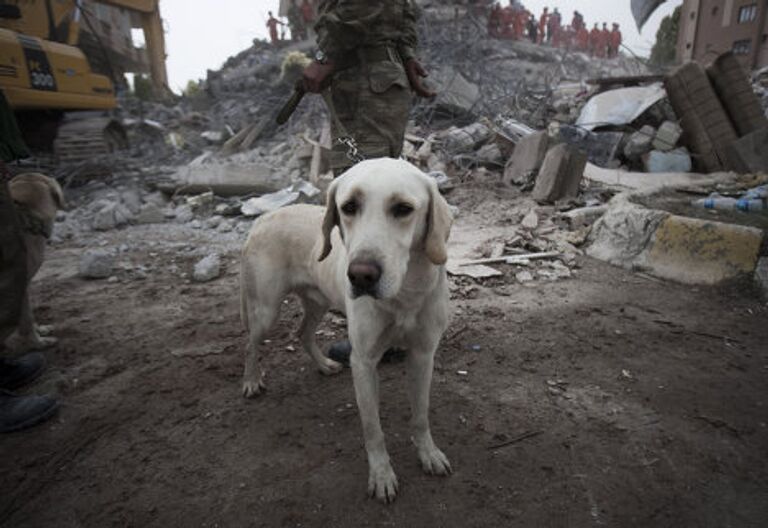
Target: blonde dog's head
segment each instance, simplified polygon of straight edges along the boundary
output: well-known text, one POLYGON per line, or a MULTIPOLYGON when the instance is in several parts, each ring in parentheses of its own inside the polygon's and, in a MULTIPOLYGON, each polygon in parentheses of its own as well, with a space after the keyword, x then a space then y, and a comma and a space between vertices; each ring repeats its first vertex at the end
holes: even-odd
POLYGON ((448 205, 439 192, 435 181, 413 165, 405 161, 385 158, 360 162, 333 182, 328 190, 327 208, 322 229, 324 240, 320 261, 324 260, 331 251, 331 232, 338 227, 348 258, 348 276, 351 295, 355 297, 366 295, 379 299, 396 297, 413 258, 439 267, 447 261, 447 242, 452 222, 452 218, 448 205))
POLYGON ((29 212, 46 223, 53 223, 57 210, 65 208, 65 202, 62 189, 56 180, 41 173, 23 173, 13 178, 10 183, 10 192, 14 202, 25 206, 29 212))

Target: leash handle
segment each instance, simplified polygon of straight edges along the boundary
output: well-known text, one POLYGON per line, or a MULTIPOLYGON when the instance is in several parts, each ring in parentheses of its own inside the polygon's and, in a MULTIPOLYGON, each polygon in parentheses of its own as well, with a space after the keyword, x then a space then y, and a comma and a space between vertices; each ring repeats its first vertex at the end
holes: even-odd
POLYGON ((276 123, 279 125, 284 125, 295 111, 305 96, 306 92, 301 81, 298 81, 295 86, 293 94, 287 102, 282 107, 276 118, 276 123))

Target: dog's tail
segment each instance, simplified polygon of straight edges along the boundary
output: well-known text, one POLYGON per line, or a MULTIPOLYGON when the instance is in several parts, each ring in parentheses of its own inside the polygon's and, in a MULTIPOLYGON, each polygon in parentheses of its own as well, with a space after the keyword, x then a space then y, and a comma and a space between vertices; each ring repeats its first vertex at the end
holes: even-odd
POLYGON ((244 249, 241 254, 240 269, 240 313, 242 322, 247 332, 250 332, 248 297, 247 292, 249 279, 248 274, 247 257, 246 252, 244 249))

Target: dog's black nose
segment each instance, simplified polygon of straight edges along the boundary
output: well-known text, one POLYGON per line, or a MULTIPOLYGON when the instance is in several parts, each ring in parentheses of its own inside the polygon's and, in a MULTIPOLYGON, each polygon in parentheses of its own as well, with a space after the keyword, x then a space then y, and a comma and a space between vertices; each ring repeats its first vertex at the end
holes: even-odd
POLYGON ((354 261, 349 265, 347 273, 349 280, 356 292, 363 294, 368 294, 373 292, 381 277, 382 271, 380 265, 372 261, 354 261))

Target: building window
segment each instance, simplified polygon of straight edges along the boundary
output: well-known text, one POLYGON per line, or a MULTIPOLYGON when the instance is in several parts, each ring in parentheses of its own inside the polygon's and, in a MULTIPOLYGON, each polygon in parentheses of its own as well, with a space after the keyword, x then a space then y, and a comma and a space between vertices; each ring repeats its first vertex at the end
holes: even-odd
POLYGON ((753 22, 756 18, 758 9, 757 4, 753 4, 749 5, 740 7, 738 16, 738 20, 739 24, 753 22))
POLYGON ((733 53, 737 55, 748 55, 751 51, 751 39, 743 40, 734 42, 733 47, 733 53))

